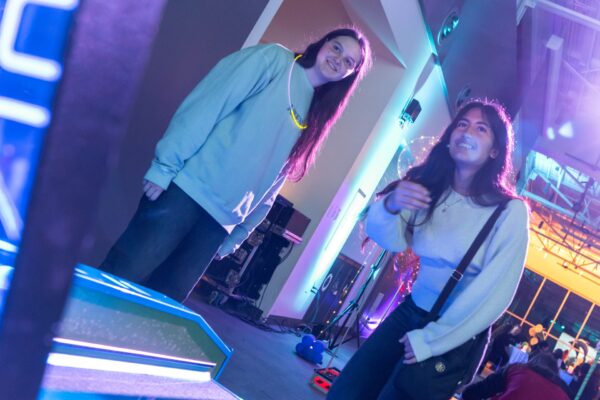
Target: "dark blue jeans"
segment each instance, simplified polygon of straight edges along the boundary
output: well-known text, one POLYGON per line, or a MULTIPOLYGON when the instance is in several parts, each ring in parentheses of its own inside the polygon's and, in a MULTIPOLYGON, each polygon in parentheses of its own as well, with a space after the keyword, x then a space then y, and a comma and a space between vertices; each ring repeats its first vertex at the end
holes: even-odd
POLYGON ((180 302, 185 300, 203 274, 227 235, 226 230, 200 206, 176 185, 172 183, 154 202, 149 200, 143 195, 137 210, 125 231, 110 250, 100 269, 160 292, 180 302))
POLYGON ((396 369, 401 368, 405 349, 398 341, 406 332, 423 327, 427 312, 415 305, 409 295, 381 324, 362 345, 343 369, 341 374, 335 381, 327 396, 327 400, 427 400, 425 399, 412 399, 395 386, 393 376, 396 369))

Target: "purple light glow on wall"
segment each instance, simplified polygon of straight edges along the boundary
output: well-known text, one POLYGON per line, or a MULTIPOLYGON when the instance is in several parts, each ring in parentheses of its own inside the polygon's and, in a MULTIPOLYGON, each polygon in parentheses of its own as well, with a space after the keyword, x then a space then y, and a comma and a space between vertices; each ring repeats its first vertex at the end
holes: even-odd
POLYGON ((419 259, 412 251, 408 251, 394 255, 386 260, 382 275, 376 283, 362 309, 360 318, 361 332, 361 337, 368 337, 379 325, 404 299, 411 291, 414 279, 418 271, 419 263, 419 259))

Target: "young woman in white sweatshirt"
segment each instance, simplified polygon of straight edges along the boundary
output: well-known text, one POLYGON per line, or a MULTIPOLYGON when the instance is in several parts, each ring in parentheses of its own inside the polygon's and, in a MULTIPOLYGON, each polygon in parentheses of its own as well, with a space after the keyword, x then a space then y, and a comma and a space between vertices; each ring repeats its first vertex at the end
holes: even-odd
MULTIPOLYGON (((528 244, 528 209, 524 201, 516 196, 509 181, 511 166, 510 155, 513 145, 513 131, 508 116, 499 104, 489 101, 474 101, 465 105, 457 114, 423 163, 409 170, 404 178, 389 185, 384 196, 369 208, 366 223, 366 234, 385 249, 400 253, 409 247, 420 257, 420 269, 411 294, 377 329, 350 360, 328 394, 328 400, 377 399, 408 399, 394 375, 403 365, 416 363, 452 350, 486 329, 504 312, 512 300, 522 273, 528 244), (438 320, 426 323, 424 319, 475 237, 498 205, 504 201, 508 203, 442 309, 438 320)), ((449 386, 449 398, 455 388, 449 386)), ((465 354, 465 357, 481 356, 465 354)))
POLYGON ((159 291, 178 301, 185 300, 216 254, 223 257, 233 252, 265 218, 285 180, 300 181, 312 164, 329 131, 343 111, 351 95, 370 65, 370 49, 367 39, 355 28, 342 28, 331 31, 300 53, 295 53, 278 44, 262 44, 238 51, 222 59, 183 101, 156 147, 156 156, 144 178, 143 195, 136 212, 125 231, 110 250, 100 269, 159 291))

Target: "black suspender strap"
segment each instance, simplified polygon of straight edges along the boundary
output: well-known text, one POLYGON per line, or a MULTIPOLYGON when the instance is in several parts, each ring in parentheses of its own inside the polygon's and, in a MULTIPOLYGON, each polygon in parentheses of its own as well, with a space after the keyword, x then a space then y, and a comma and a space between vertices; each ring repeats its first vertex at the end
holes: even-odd
POLYGON ((508 199, 499 204, 476 237, 463 258, 457 267, 453 272, 451 277, 447 282, 427 317, 430 322, 438 319, 441 309, 455 287, 462 278, 464 272, 484 241, 491 231, 495 223, 508 202, 508 199))

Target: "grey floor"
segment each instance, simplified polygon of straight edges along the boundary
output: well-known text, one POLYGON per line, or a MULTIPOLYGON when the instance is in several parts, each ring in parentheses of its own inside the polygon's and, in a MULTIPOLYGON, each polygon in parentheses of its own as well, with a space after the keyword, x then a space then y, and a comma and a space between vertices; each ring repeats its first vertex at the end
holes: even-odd
MULTIPOLYGON (((310 386, 309 382, 315 368, 319 367, 300 358, 294 352, 295 347, 301 338, 291 333, 284 334, 265 331, 248 324, 218 308, 205 303, 198 297, 193 297, 185 304, 203 317, 227 345, 235 349, 232 357, 219 379, 219 383, 245 400, 322 400, 326 396, 310 386)), ((340 347, 332 365, 339 368, 343 367, 356 349, 356 339, 340 347)), ((326 355, 322 364, 327 365, 331 357, 326 355)))

